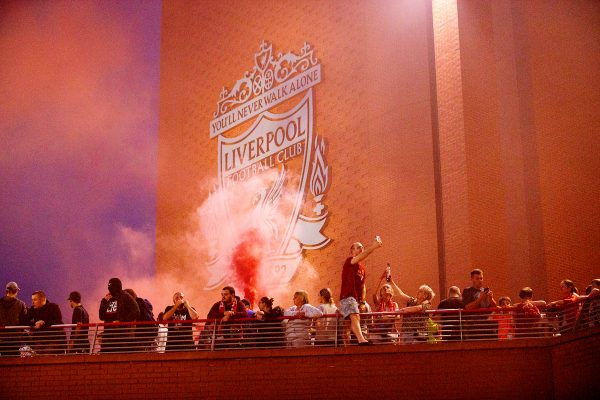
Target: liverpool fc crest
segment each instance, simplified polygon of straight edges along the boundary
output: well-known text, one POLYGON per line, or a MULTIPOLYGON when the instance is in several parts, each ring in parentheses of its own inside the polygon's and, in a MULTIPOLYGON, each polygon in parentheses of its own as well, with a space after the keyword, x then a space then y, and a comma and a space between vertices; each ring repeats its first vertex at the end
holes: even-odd
POLYGON ((288 283, 296 273, 302 259, 302 251, 322 248, 331 241, 322 233, 329 214, 324 199, 329 186, 330 173, 326 160, 326 142, 315 131, 314 89, 321 80, 321 67, 314 54, 314 49, 306 43, 297 54, 292 52, 274 56, 271 43, 263 42, 254 57, 254 66, 229 89, 223 88, 210 125, 210 137, 218 142, 218 187, 211 196, 217 197, 210 215, 201 216, 209 221, 211 239, 208 243, 210 260, 208 264, 209 278, 205 288, 212 289, 226 282, 244 286, 247 297, 252 297, 257 286, 265 290, 278 285, 288 283), (235 238, 225 242, 218 238, 235 238), (219 195, 224 190, 229 195, 219 195))

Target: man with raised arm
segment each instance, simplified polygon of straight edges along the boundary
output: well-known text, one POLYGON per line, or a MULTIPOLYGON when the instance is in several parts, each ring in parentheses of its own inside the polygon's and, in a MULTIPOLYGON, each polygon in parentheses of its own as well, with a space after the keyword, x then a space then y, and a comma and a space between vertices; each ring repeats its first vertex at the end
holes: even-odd
POLYGON ((342 279, 340 299, 340 310, 343 315, 345 320, 350 321, 346 323, 345 336, 346 343, 349 343, 350 329, 357 338, 359 345, 367 345, 371 343, 363 336, 360 326, 359 302, 366 300, 366 288, 365 284, 366 272, 363 261, 376 249, 382 246, 382 242, 379 236, 376 236, 374 241, 366 250, 360 242, 353 243, 350 250, 350 256, 345 261, 342 271, 342 279))
MULTIPOLYGON (((169 324, 169 329, 167 337, 166 351, 183 350, 193 350, 195 346, 193 334, 193 327, 191 323, 173 322, 169 324)), ((198 319, 199 315, 195 308, 188 301, 183 292, 176 292, 173 296, 173 303, 175 304, 166 307, 163 316, 163 321, 188 321, 198 319)))

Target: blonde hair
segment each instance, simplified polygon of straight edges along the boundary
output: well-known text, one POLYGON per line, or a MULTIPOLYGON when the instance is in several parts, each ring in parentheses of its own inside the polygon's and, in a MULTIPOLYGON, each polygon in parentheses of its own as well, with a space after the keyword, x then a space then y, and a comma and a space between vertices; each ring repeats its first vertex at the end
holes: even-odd
POLYGON ((418 290, 423 291, 426 295, 426 300, 432 301, 431 300, 435 297, 435 294, 431 288, 427 285, 421 285, 418 290))
POLYGON ((309 303, 308 294, 306 291, 302 290, 301 290, 294 293, 294 296, 301 296, 303 300, 303 304, 305 304, 309 303))
POLYGON ((385 284, 380 288, 379 293, 380 297, 383 296, 384 293, 383 292, 386 287, 389 287, 392 296, 394 295, 394 291, 391 285, 389 284, 385 284))

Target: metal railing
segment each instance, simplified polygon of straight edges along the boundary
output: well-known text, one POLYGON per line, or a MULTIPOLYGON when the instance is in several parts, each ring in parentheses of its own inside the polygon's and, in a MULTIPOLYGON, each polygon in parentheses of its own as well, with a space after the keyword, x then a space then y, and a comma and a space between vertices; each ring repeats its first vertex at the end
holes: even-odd
MULTIPOLYGON (((350 333, 348 322, 336 314, 315 319, 295 318, 282 318, 266 322, 252 319, 238 319, 222 323, 217 320, 206 320, 122 323, 103 323, 80 325, 69 324, 53 326, 41 332, 27 326, 0 327, 0 357, 21 356, 93 354, 106 353, 174 352, 179 351, 215 351, 235 349, 248 349, 346 346, 357 342, 350 333)), ((539 315, 528 315, 517 311, 498 308, 479 310, 439 310, 416 313, 391 312, 361 314, 361 327, 366 338, 374 344, 393 344, 397 345, 465 341, 534 339, 551 337, 586 328, 600 325, 600 312, 597 301, 586 309, 584 302, 574 303, 561 308, 544 312, 539 315)))

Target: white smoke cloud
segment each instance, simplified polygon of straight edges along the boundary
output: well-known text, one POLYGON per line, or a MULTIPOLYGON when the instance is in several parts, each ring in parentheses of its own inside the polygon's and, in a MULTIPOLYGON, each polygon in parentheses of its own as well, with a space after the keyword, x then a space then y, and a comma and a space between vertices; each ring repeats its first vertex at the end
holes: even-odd
POLYGON ((280 169, 273 169, 242 182, 213 190, 205 202, 197 208, 195 216, 198 231, 189 237, 190 243, 199 252, 198 243, 202 244, 204 255, 208 257, 207 270, 208 275, 204 289, 209 290, 226 285, 233 285, 241 297, 252 297, 251 300, 257 300, 263 296, 291 299, 290 283, 297 274, 296 269, 301 268, 302 281, 307 283, 318 278, 316 270, 303 261, 301 248, 290 229, 291 215, 297 201, 296 194, 286 188, 287 181, 297 179, 282 166, 280 169))

